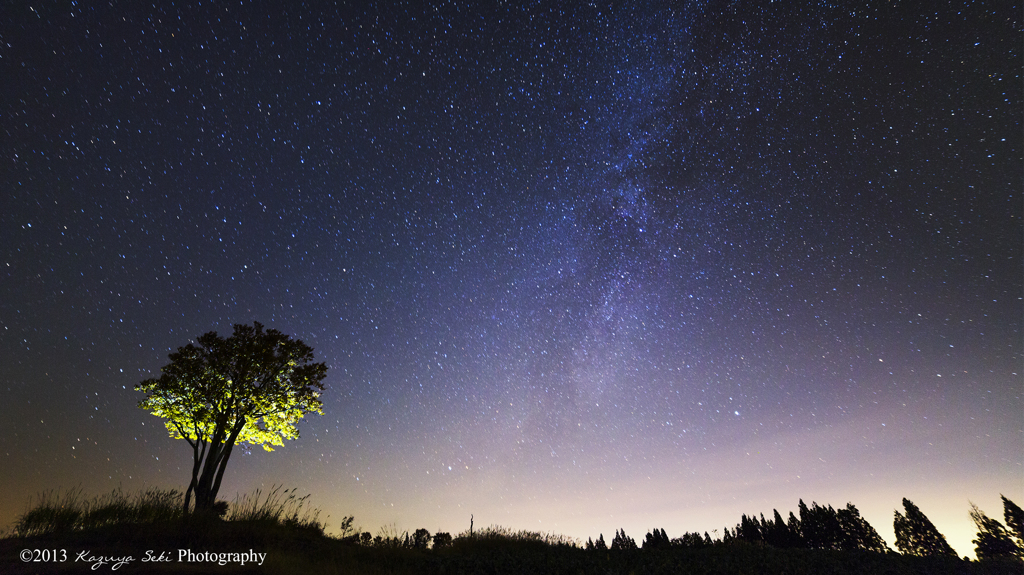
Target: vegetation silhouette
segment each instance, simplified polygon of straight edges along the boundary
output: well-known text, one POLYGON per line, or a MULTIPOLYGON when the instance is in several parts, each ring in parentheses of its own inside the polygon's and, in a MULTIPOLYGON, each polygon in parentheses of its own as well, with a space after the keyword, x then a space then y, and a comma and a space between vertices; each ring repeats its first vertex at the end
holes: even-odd
MULTIPOLYGON (((374 536, 354 526, 353 516, 343 517, 338 535, 327 535, 318 510, 308 506, 309 496, 298 497, 295 490, 276 488, 235 498, 223 517, 183 513, 183 492, 154 490, 129 495, 119 491, 89 500, 78 490, 44 493, 15 525, 15 536, 0 541, 0 555, 9 560, 10 573, 67 572, 68 565, 19 563, 13 556, 24 548, 79 546, 107 556, 141 555, 143 549, 188 547, 221 551, 256 550, 267 553, 267 563, 257 569, 262 573, 305 573, 309 572, 425 574, 514 573, 638 573, 764 573, 1017 574, 1024 570, 1020 544, 1020 508, 1005 498, 1000 553, 988 553, 979 545, 977 562, 944 553, 896 553, 888 549, 851 503, 841 509, 799 502, 800 518, 791 513, 786 521, 776 509, 771 519, 744 515, 735 528, 726 528, 721 538, 691 532, 672 539, 663 528, 649 530, 641 547, 621 528, 608 546, 602 534, 584 544, 570 537, 494 526, 453 535, 418 529, 411 534, 386 525, 374 536)), ((997 523, 972 505, 971 516, 980 522, 978 541, 986 541, 997 523)), ((908 514, 923 525, 922 514, 908 501, 903 504, 908 514)), ((146 566, 146 572, 174 573, 179 566, 146 566)), ((942 535, 936 531, 928 536, 933 540, 942 535)), ((217 572, 239 572, 219 567, 217 572)))
POLYGON ((1008 529, 1018 548, 1018 558, 1024 560, 1024 511, 1012 501, 1001 495, 1001 499, 1004 506, 1004 518, 1008 529))
POLYGON ((118 488, 109 494, 89 499, 84 497, 80 488, 63 491, 58 490, 43 492, 30 510, 18 518, 13 527, 14 534, 18 537, 29 537, 54 534, 63 534, 100 528, 110 525, 142 525, 179 519, 183 516, 180 504, 183 495, 179 491, 154 489, 127 494, 118 488))
POLYGON ((613 539, 610 547, 612 551, 632 551, 638 549, 635 540, 631 537, 627 536, 624 529, 619 529, 616 533, 613 539))
POLYGON ((956 552, 950 547, 945 538, 919 508, 908 499, 903 498, 902 502, 906 513, 902 515, 897 509, 894 513, 894 530, 896 537, 896 545, 900 552, 907 555, 924 556, 946 556, 957 557, 956 552))
POLYGON ((1004 525, 997 520, 987 516, 975 505, 971 502, 969 514, 977 528, 977 535, 973 542, 976 546, 975 553, 979 560, 992 559, 1024 559, 1024 548, 1021 544, 1020 519, 1021 510, 1013 502, 1002 496, 1004 507, 1004 517, 1011 529, 1007 529, 1004 525))
POLYGON ((183 511, 189 513, 191 497, 195 494, 195 511, 213 512, 225 469, 235 444, 261 445, 267 451, 283 444, 283 440, 298 438, 297 422, 309 412, 322 413, 322 404, 319 398, 327 368, 324 363, 313 363, 313 350, 302 342, 273 329, 264 330, 259 321, 250 326, 236 323, 232 336, 224 338, 211 331, 197 338, 198 345, 188 344, 169 355, 171 362, 162 368, 161 377, 144 380, 135 389, 148 395, 138 406, 162 418, 172 438, 185 439, 193 449, 193 464, 191 480, 184 496, 183 511))
POLYGON ((787 522, 776 509, 772 520, 766 520, 763 514, 759 518, 743 515, 739 524, 733 529, 726 528, 723 538, 728 541, 736 540, 754 544, 763 544, 778 548, 798 548, 849 551, 869 551, 885 553, 888 548, 875 529, 863 518, 852 503, 837 511, 831 506, 820 506, 815 502, 809 507, 800 499, 799 504, 800 519, 791 514, 787 522))

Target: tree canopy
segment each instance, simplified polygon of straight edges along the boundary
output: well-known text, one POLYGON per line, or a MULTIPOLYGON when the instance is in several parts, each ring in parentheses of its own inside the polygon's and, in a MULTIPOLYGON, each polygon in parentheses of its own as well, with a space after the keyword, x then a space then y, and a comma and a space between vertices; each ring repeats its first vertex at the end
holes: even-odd
POLYGON ((1001 499, 1004 505, 1004 517, 1006 526, 1018 549, 1018 557, 1024 561, 1024 511, 1012 501, 1001 495, 1001 499))
POLYGON ((789 522, 785 521, 778 510, 774 510, 773 519, 743 515, 739 524, 733 529, 726 529, 726 536, 738 540, 754 543, 762 543, 781 548, 801 547, 815 549, 850 550, 866 550, 884 553, 888 548, 877 532, 860 514, 858 509, 851 503, 837 511, 831 506, 821 506, 814 502, 809 508, 801 498, 799 502, 800 520, 790 513, 789 522))
POLYGON ((1004 516, 1011 528, 1007 528, 997 520, 989 517, 974 504, 970 504, 969 514, 978 531, 977 536, 973 541, 976 546, 975 550, 977 558, 981 560, 1005 558, 1018 559, 1024 559, 1024 552, 1018 544, 1014 533, 1015 527, 1019 529, 1019 522, 1016 526, 1012 525, 1016 515, 1019 521, 1020 508, 1003 495, 1002 500, 1004 504, 1004 516))
POLYGON ((195 344, 187 344, 169 355, 171 362, 162 368, 160 377, 144 380, 135 389, 148 395, 138 406, 162 418, 172 438, 185 439, 193 449, 194 465, 184 504, 187 512, 193 491, 196 497, 196 509, 212 509, 233 446, 238 443, 262 446, 268 452, 299 435, 296 424, 307 413, 322 413, 322 403, 319 399, 327 369, 325 363, 313 363, 313 349, 302 342, 273 329, 265 330, 258 321, 251 325, 235 325, 233 335, 225 338, 212 331, 198 337, 195 344))
POLYGON ((943 535, 938 531, 934 525, 913 502, 905 498, 902 500, 905 510, 905 515, 896 510, 894 518, 894 529, 896 537, 896 545, 901 553, 920 556, 946 556, 957 557, 956 553, 948 543, 943 535))

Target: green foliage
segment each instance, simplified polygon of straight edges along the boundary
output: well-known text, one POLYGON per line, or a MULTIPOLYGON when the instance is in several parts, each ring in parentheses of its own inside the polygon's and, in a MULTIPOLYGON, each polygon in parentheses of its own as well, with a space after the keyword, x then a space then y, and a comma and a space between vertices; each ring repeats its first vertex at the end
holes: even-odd
POLYGON ((295 424, 307 413, 322 413, 322 403, 318 398, 327 369, 324 363, 312 363, 312 348, 274 329, 264 330, 258 321, 253 326, 235 325, 233 335, 228 338, 219 337, 215 332, 209 332, 197 338, 198 346, 190 344, 169 355, 172 362, 163 367, 161 377, 142 381, 135 389, 148 395, 138 406, 163 419, 172 438, 194 441, 227 438, 227 431, 241 425, 234 442, 261 446, 271 452, 274 446, 283 446, 283 440, 298 438, 295 424))
POLYGON ((226 465, 235 444, 259 445, 269 452, 285 440, 298 438, 297 423, 308 413, 322 413, 322 403, 319 398, 327 368, 324 363, 313 363, 312 348, 273 329, 265 330, 259 322, 252 325, 235 325, 232 337, 224 338, 211 331, 197 338, 198 345, 190 344, 169 355, 171 362, 162 368, 160 377, 143 380, 135 389, 148 395, 138 406, 162 418, 172 438, 185 439, 193 449, 192 477, 182 507, 188 511, 192 494, 196 494, 196 511, 212 512, 226 465))
POLYGON ((940 556, 957 557, 956 552, 950 547, 945 538, 935 527, 929 519, 909 499, 903 498, 903 504, 906 514, 902 514, 896 509, 894 520, 894 529, 896 537, 896 545, 900 552, 908 555, 921 556, 940 556))

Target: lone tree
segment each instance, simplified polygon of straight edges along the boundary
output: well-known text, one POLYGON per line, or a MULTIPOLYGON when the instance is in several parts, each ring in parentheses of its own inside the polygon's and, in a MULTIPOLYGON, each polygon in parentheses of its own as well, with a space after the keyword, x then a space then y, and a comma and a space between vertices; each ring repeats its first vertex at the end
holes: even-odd
POLYGON ((198 345, 189 344, 168 355, 171 362, 162 368, 161 377, 144 380, 135 389, 148 395, 138 406, 162 418, 172 438, 184 438, 193 449, 192 477, 184 499, 184 511, 189 513, 191 497, 195 494, 195 511, 209 511, 213 509, 227 463, 235 443, 260 445, 269 452, 276 446, 283 446, 283 440, 298 438, 297 422, 306 414, 312 412, 322 414, 322 403, 318 398, 327 369, 325 363, 313 363, 312 348, 274 329, 265 330, 259 322, 252 325, 235 325, 232 337, 224 338, 211 331, 197 338, 198 345))

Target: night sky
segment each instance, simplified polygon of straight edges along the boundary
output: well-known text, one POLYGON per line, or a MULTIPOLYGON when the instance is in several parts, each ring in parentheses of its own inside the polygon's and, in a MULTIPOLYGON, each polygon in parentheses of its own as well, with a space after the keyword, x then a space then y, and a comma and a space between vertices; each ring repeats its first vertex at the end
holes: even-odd
POLYGON ((138 405, 137 382, 158 374, 169 353, 202 333, 256 320, 305 341, 329 367, 323 412, 300 423, 301 438, 271 452, 234 453, 220 498, 280 484, 310 494, 334 532, 345 514, 372 534, 385 525, 453 532, 495 524, 583 538, 664 527, 670 536, 736 525, 741 515, 796 510, 798 499, 840 506, 852 501, 892 547, 892 514, 905 496, 921 507, 960 554, 973 554, 969 501, 1001 519, 1000 494, 1024 504, 1022 143, 1021 9, 1012 2, 736 2, 534 3, 340 4, 321 9, 264 2, 78 2, 9 3, 0 22, 0 256, 1 522, 6 528, 43 489, 79 487, 88 493, 188 485, 192 451, 138 405))

